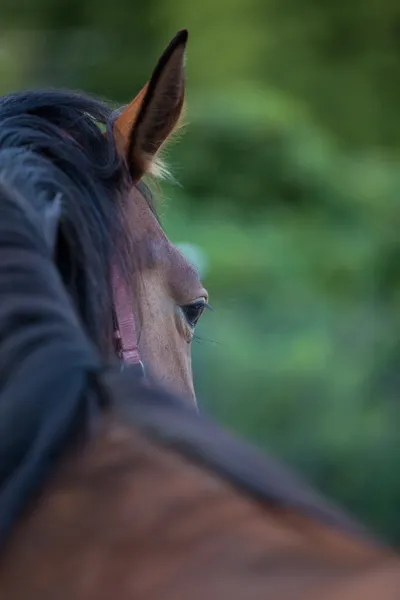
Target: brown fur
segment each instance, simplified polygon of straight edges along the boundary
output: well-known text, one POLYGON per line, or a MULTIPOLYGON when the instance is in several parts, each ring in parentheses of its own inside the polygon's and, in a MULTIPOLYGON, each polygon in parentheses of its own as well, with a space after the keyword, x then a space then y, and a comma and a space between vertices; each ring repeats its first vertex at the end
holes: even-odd
MULTIPOLYGON (((192 373, 190 344, 193 334, 184 318, 181 307, 201 298, 208 300, 208 295, 201 283, 197 272, 165 235, 158 220, 137 188, 133 187, 126 204, 126 222, 131 224, 132 253, 142 256, 142 266, 140 278, 132 292, 139 330, 139 349, 148 375, 168 389, 188 399, 190 403, 196 404, 192 373)), ((185 95, 184 61, 187 38, 187 33, 184 29, 176 35, 160 58, 150 80, 136 97, 120 114, 114 123, 115 140, 128 165, 134 182, 140 180, 143 175, 156 173, 165 170, 159 158, 160 151, 179 127, 182 118, 185 95)))
POLYGON ((197 271, 167 237, 142 195, 134 188, 126 208, 127 222, 132 224, 132 252, 143 256, 140 280, 132 291, 132 296, 135 300, 133 307, 138 325, 139 350, 148 374, 167 389, 187 399, 189 403, 196 404, 196 400, 192 376, 191 355, 191 347, 192 333, 184 318, 180 307, 202 297, 208 300, 208 294, 202 285, 197 271), (135 226, 140 222, 140 227, 135 226))
POLYGON ((10 600, 98 600, 133 600, 228 599, 331 600, 397 600, 400 596, 400 561, 388 550, 328 527, 301 514, 260 503, 236 490, 212 474, 202 470, 172 451, 157 446, 124 420, 110 416, 102 419, 90 444, 68 456, 43 495, 19 523, 0 568, 0 597, 10 600))

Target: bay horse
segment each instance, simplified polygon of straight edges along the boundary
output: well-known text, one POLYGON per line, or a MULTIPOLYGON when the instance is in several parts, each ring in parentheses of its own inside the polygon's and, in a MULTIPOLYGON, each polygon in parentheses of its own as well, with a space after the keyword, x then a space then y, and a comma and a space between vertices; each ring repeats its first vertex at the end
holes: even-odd
POLYGON ((208 296, 200 281, 198 271, 167 238, 157 217, 154 199, 143 179, 145 175, 157 177, 164 169, 161 156, 164 146, 179 127, 182 119, 185 96, 184 58, 187 32, 183 30, 176 35, 160 58, 149 81, 129 105, 118 111, 112 111, 107 104, 83 94, 55 91, 36 91, 9 95, 0 99, 0 148, 26 148, 46 156, 58 170, 56 179, 61 201, 61 213, 57 235, 56 262, 88 333, 105 360, 115 357, 116 345, 123 363, 135 363, 140 370, 144 366, 147 377, 183 396, 191 403, 196 403, 192 374, 190 348, 196 324, 207 306, 208 296))
MULTIPOLYGON (((106 229, 114 235, 121 223, 107 203, 105 191, 119 184, 120 163, 113 145, 96 134, 85 153, 104 148, 99 165, 86 161, 82 174, 70 158, 64 143, 80 144, 77 114, 73 116, 65 135, 65 106, 56 105, 49 122, 37 107, 15 115, 12 105, 21 101, 12 97, 4 104, 9 116, 0 120, 0 542, 0 598, 11 600, 82 600, 229 599, 332 600, 397 600, 400 596, 400 559, 392 549, 374 539, 362 526, 319 496, 285 468, 228 434, 198 413, 186 398, 159 388, 132 365, 121 371, 118 364, 105 358, 115 348, 112 336, 115 324, 102 320, 114 306, 115 283, 109 263, 117 265, 123 277, 126 257, 123 237, 118 237, 119 256, 98 241, 91 228, 102 223, 103 210, 115 217, 106 229), (102 207, 90 222, 90 233, 65 220, 63 203, 79 193, 80 200, 89 202, 86 189, 102 207), (91 253, 91 245, 75 238, 77 233, 95 236, 98 264, 91 253), (110 298, 100 306, 90 294, 101 293, 99 283, 106 283, 110 298), (84 267, 90 256, 97 276, 105 269, 108 275, 95 280, 84 267), (71 273, 61 257, 70 256, 74 267, 71 273), (100 186, 88 178, 100 172, 100 186), (49 147, 48 132, 57 139, 49 147), (89 313, 90 299, 96 310, 89 313)), ((182 35, 174 43, 173 55, 182 44, 182 35)), ((81 103, 84 121, 88 107, 86 99, 81 103)), ((50 112, 47 97, 44 114, 50 112)))

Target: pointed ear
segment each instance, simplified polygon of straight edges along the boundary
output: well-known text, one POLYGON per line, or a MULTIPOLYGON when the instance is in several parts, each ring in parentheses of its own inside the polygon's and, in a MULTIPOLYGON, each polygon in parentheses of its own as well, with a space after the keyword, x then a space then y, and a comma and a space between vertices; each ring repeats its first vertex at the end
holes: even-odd
POLYGON ((155 172, 157 154, 164 143, 177 127, 182 114, 185 96, 185 79, 184 68, 185 50, 188 34, 186 30, 182 30, 176 35, 162 55, 156 67, 150 80, 137 96, 122 112, 114 123, 114 133, 117 145, 124 153, 133 179, 136 183, 146 172, 155 172))

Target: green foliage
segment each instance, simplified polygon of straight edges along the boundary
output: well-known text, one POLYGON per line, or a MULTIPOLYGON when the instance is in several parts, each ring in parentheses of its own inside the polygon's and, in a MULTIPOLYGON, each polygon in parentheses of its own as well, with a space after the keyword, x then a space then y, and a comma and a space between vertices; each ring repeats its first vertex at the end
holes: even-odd
POLYGON ((345 155, 338 144, 311 125, 298 108, 260 93, 258 109, 249 89, 246 104, 240 94, 232 94, 238 103, 225 110, 219 96, 200 101, 201 109, 192 106, 190 134, 171 150, 172 165, 179 165, 178 176, 182 187, 167 189, 166 227, 171 239, 187 239, 206 250, 211 264, 206 282, 215 312, 204 318, 194 350, 197 389, 205 407, 221 421, 294 464, 326 492, 342 502, 392 540, 400 540, 397 512, 400 485, 395 476, 400 467, 399 436, 397 427, 399 370, 398 345, 399 249, 397 230, 400 208, 396 200, 399 181, 395 164, 387 164, 383 159, 345 155))

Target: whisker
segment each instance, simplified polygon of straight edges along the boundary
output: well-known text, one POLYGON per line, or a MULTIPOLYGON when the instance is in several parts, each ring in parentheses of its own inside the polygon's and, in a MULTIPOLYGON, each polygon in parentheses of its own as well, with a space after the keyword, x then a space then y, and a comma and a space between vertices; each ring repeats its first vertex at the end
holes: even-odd
POLYGON ((194 334, 192 339, 199 343, 202 342, 207 342, 218 345, 222 345, 222 342, 219 342, 214 340, 210 338, 205 338, 196 334, 194 334))

